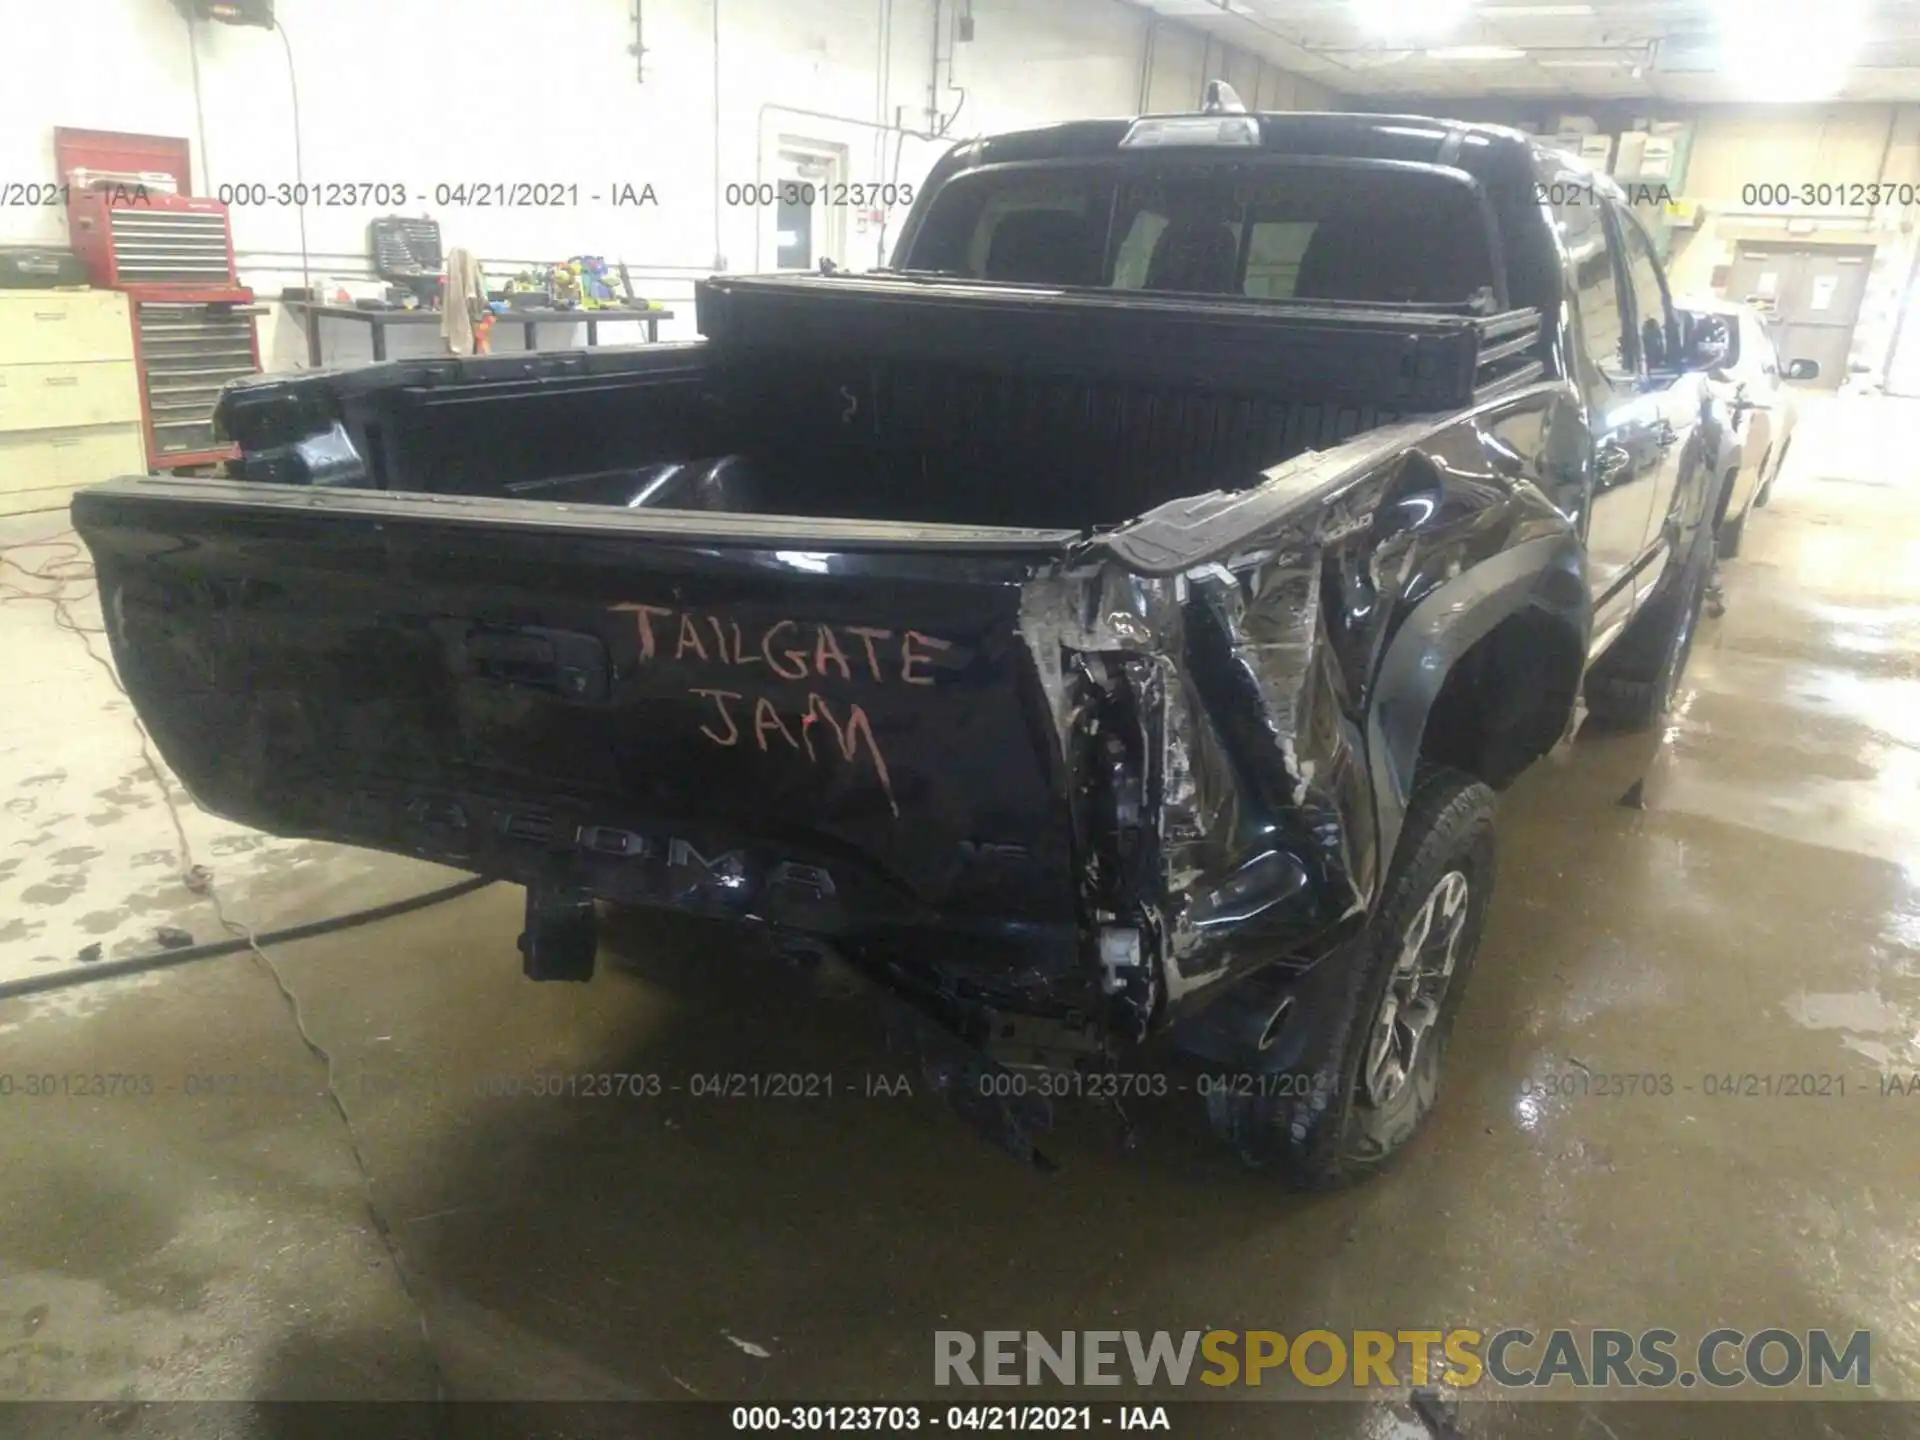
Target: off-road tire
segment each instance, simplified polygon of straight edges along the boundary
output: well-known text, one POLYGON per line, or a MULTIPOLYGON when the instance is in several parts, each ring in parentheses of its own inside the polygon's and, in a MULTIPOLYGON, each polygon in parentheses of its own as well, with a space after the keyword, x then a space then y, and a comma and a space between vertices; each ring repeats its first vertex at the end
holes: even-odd
POLYGON ((1402 1153, 1435 1106, 1445 1049, 1479 943, 1495 872, 1495 799, 1490 787, 1459 771, 1436 767, 1421 774, 1404 822, 1393 865, 1368 925, 1349 951, 1320 962, 1342 967, 1341 1003, 1318 1050, 1312 1072, 1281 1094, 1215 1090, 1208 1098, 1208 1118, 1216 1134, 1254 1168, 1271 1171, 1295 1189, 1326 1190, 1356 1183, 1381 1171, 1402 1153), (1452 964, 1434 1019, 1420 1040, 1397 1093, 1382 1105, 1366 1089, 1365 1068, 1390 985, 1406 976, 1402 962, 1408 934, 1431 897, 1456 874, 1465 877, 1464 915, 1452 947, 1452 964))

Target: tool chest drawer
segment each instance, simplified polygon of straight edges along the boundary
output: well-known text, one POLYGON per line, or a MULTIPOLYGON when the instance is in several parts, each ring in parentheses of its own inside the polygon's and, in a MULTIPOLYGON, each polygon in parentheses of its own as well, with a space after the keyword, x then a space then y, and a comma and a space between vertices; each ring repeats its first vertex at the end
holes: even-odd
POLYGON ((258 373, 251 315, 214 306, 141 300, 137 309, 141 365, 156 457, 213 451, 222 445, 214 433, 213 412, 222 387, 229 381, 258 373))

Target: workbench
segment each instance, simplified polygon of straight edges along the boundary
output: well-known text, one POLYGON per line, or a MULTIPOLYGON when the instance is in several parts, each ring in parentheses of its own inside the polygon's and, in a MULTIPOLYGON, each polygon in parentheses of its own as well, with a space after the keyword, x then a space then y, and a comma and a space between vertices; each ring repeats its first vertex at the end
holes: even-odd
MULTIPOLYGON (((289 311, 302 316, 306 331, 309 364, 314 369, 322 368, 321 321, 330 320, 364 323, 370 327, 373 361, 387 360, 386 332, 390 327, 432 325, 437 332, 443 318, 440 310, 371 309, 297 301, 285 302, 289 311)), ((641 323, 647 327, 647 342, 657 343, 659 321, 675 317, 669 309, 584 309, 570 310, 530 308, 495 314, 495 327, 524 326, 526 350, 535 350, 537 327, 542 324, 586 325, 588 346, 598 345, 598 326, 603 323, 641 323)))

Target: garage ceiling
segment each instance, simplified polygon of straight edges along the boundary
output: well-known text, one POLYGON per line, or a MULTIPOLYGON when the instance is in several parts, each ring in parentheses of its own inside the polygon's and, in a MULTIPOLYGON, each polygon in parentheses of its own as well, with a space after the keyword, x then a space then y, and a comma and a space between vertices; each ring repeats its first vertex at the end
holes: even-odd
POLYGON ((1687 101, 1763 101, 1769 99, 1920 100, 1920 0, 1756 0, 1742 13, 1741 33, 1751 39, 1770 10, 1779 17, 1771 45, 1786 74, 1805 78, 1804 48, 1833 39, 1850 4, 1857 12, 1854 39, 1835 60, 1830 81, 1793 95, 1730 62, 1723 44, 1723 5, 1703 0, 1496 0, 1459 6, 1465 15, 1433 35, 1399 33, 1366 12, 1404 12, 1411 27, 1448 5, 1443 0, 1218 0, 1133 0, 1143 8, 1207 31, 1291 71, 1353 96, 1563 95, 1602 98, 1659 98, 1687 101))

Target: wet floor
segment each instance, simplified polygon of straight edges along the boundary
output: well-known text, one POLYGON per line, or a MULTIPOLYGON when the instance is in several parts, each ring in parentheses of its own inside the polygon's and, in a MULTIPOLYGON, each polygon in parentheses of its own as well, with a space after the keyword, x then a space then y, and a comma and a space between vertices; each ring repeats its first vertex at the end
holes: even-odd
MULTIPOLYGON (((1657 736, 1582 738, 1502 798, 1500 883, 1434 1123, 1396 1171, 1363 1189, 1328 1197, 1291 1197, 1216 1153, 1189 1103, 1064 1110, 1053 1175, 1020 1169, 962 1129, 887 1042, 871 1003, 691 923, 617 917, 592 986, 531 986, 518 979, 519 892, 499 886, 383 925, 268 949, 277 976, 247 955, 0 1005, 0 1072, 129 1077, 117 1095, 0 1098, 0 1395, 47 1398, 926 1399, 936 1330, 1618 1328, 1872 1331, 1872 1395, 1920 1401, 1920 1091, 1901 1093, 1920 1066, 1920 493, 1902 474, 1920 407, 1851 400, 1813 411, 1742 559, 1723 566, 1729 613, 1704 628, 1677 714, 1657 736), (806 1076, 800 1096, 711 1095, 731 1074, 806 1076)), ((1237 1406, 1220 1433, 1370 1436, 1890 1435, 1920 1432, 1920 1408, 1862 1403, 1826 1413, 1520 1401, 1423 1422, 1401 1393, 1336 1410, 1237 1406)))

